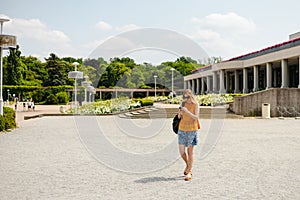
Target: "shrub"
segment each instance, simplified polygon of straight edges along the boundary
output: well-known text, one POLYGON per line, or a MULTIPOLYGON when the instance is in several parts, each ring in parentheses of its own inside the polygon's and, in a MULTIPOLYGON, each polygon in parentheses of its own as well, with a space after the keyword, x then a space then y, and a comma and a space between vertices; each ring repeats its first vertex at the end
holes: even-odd
POLYGON ((60 104, 65 104, 69 101, 68 96, 69 95, 65 92, 60 92, 56 94, 57 102, 60 104))
POLYGON ((151 86, 143 85, 139 88, 144 89, 152 89, 152 87, 151 86))
POLYGON ((141 102, 141 106, 152 106, 154 103, 154 101, 150 99, 141 99, 140 102, 141 102))
POLYGON ((46 104, 50 104, 51 105, 59 103, 58 102, 57 98, 54 94, 50 94, 46 99, 46 104))
POLYGON ((0 131, 4 131, 5 129, 5 119, 1 114, 0 116, 0 131))
POLYGON ((4 107, 3 110, 3 116, 0 116, 0 131, 8 130, 16 127, 15 113, 13 109, 8 107, 4 107))

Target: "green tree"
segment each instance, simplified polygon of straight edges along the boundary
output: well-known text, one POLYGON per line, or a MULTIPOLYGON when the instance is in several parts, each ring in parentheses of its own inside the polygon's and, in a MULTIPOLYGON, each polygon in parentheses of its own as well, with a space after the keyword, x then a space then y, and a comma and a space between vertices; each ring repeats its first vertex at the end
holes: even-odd
POLYGON ((206 64, 213 64, 217 63, 222 62, 223 58, 222 60, 222 57, 218 56, 220 57, 213 57, 215 56, 208 58, 208 63, 206 64))
POLYGON ((84 60, 83 65, 88 68, 83 72, 91 70, 93 71, 89 72, 86 73, 88 74, 92 74, 93 72, 93 76, 88 75, 90 78, 91 83, 92 81, 92 85, 97 86, 99 81, 101 77, 105 71, 108 65, 106 61, 102 58, 101 57, 97 59, 88 59, 84 60), (96 70, 92 70, 92 69, 88 67, 91 67, 95 69, 96 70))
POLYGON ((73 84, 73 80, 68 78, 68 72, 72 71, 74 70, 74 66, 70 63, 66 61, 62 60, 55 55, 56 54, 51 53, 49 58, 45 58, 46 62, 46 67, 48 71, 48 78, 44 83, 43 85, 46 86, 54 86, 67 85, 71 85, 73 84))
POLYGON ((27 69, 26 70, 26 66, 21 60, 21 51, 19 50, 19 46, 17 45, 15 49, 10 48, 6 63, 5 68, 6 75, 4 80, 4 84, 9 85, 22 85, 23 83, 23 76, 24 76, 27 69))
POLYGON ((191 74, 192 70, 202 67, 204 65, 196 64, 198 63, 194 60, 188 57, 180 57, 174 62, 169 61, 167 62, 162 63, 162 64, 170 67, 173 68, 178 71, 184 76, 191 74))
POLYGON ((97 87, 104 86, 108 88, 109 87, 113 87, 117 85, 123 87, 127 87, 127 83, 128 79, 130 76, 131 69, 132 69, 136 66, 137 66, 134 62, 134 60, 129 58, 115 58, 110 60, 111 62, 106 68, 98 83, 97 87))
POLYGON ((43 63, 35 57, 30 56, 28 57, 22 56, 21 58, 22 62, 26 65, 27 69, 25 73, 23 79, 24 77, 23 85, 32 86, 41 86, 43 82, 47 80, 48 78, 48 73, 45 67, 45 64, 43 63))
POLYGON ((145 83, 145 78, 143 73, 142 66, 138 66, 131 70, 131 73, 130 82, 133 83, 135 88, 138 88, 144 85, 145 83))
POLYGON ((82 64, 83 63, 82 58, 77 59, 72 57, 64 57, 60 59, 63 61, 65 61, 72 64, 72 63, 77 62, 80 64, 82 64))

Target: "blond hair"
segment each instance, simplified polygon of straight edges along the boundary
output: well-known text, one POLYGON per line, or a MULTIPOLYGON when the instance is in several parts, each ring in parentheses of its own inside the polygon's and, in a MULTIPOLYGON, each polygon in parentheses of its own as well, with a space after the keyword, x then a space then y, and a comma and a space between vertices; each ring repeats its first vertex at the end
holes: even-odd
POLYGON ((183 95, 187 95, 190 96, 191 100, 194 104, 198 104, 198 103, 192 91, 193 90, 187 89, 186 89, 183 91, 183 95))

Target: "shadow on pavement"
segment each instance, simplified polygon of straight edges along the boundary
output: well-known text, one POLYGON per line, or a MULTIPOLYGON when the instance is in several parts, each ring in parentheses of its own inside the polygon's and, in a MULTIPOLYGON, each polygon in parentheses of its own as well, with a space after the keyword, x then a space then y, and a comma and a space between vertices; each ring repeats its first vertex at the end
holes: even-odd
POLYGON ((137 180, 133 181, 136 183, 143 183, 156 182, 160 182, 175 181, 182 181, 184 178, 184 176, 180 176, 178 177, 169 178, 161 177, 152 177, 144 178, 137 180))

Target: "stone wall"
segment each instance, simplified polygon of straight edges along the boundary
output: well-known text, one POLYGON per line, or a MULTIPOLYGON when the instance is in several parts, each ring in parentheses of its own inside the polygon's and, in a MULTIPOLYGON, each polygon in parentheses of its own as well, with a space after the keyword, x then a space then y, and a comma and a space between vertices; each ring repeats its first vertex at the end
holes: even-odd
POLYGON ((271 117, 277 117, 281 116, 280 111, 284 113, 283 116, 287 117, 290 116, 295 116, 295 114, 291 115, 286 112, 285 109, 292 112, 292 106, 300 113, 300 88, 274 88, 272 89, 266 90, 250 94, 245 96, 239 97, 234 97, 233 110, 235 114, 247 116, 262 116, 262 104, 266 103, 270 104, 270 113, 271 117))

